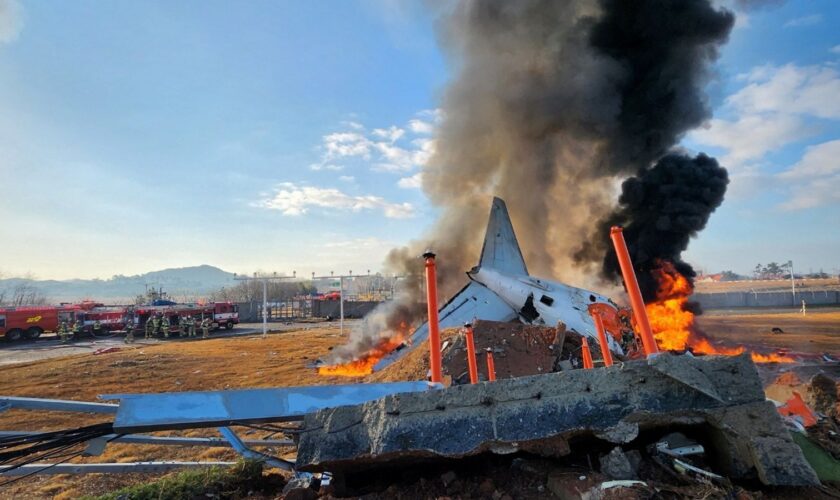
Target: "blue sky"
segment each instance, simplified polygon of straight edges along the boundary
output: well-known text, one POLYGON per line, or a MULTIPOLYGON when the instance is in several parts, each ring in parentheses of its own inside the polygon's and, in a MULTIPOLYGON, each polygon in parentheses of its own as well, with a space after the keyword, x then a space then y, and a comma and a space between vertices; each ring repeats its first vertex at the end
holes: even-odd
MULTIPOLYGON (((417 183, 432 148, 439 98, 450 73, 435 37, 435 16, 422 1, 296 2, 33 2, 0 0, 0 248, 0 273, 44 278, 101 277, 208 263, 237 273, 258 270, 309 273, 379 270, 386 250, 420 236, 436 215, 417 183)), ((707 126, 686 136, 684 147, 717 154, 733 176, 731 191, 707 228, 691 246, 687 257, 701 269, 748 271, 758 262, 793 260, 799 270, 840 269, 840 29, 840 4, 826 0, 791 2, 741 15, 708 89, 716 116, 707 126)))

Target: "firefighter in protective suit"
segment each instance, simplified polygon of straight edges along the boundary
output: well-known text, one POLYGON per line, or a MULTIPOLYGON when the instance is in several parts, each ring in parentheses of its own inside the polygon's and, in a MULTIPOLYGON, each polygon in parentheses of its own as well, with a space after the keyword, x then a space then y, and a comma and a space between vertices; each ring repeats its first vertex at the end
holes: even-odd
POLYGON ((152 338, 153 334, 153 322, 151 317, 147 318, 147 319, 145 323, 145 338, 147 339, 152 338))
POLYGON ((209 333, 210 325, 211 323, 209 318, 205 318, 202 322, 201 325, 203 336, 202 338, 206 338, 205 339, 209 337, 209 333))
POLYGON ((100 336, 102 332, 102 327, 100 322, 98 319, 94 321, 92 329, 93 336, 96 337, 100 336))
POLYGON ((66 343, 69 342, 69 335, 68 326, 66 321, 62 321, 59 326, 58 333, 62 343, 66 343))
POLYGON ((72 328, 72 332, 73 338, 77 339, 81 337, 81 334, 83 326, 82 322, 77 318, 74 322, 72 328))
POLYGON ((162 319, 161 324, 161 328, 163 332, 165 338, 169 338, 169 334, 170 324, 169 320, 165 315, 162 319))
POLYGON ((134 325, 132 320, 127 320, 125 327, 126 334, 124 340, 125 343, 134 343, 134 325))
POLYGON ((160 316, 156 315, 155 315, 152 321, 153 325, 153 336, 156 337, 159 335, 161 323, 160 316))

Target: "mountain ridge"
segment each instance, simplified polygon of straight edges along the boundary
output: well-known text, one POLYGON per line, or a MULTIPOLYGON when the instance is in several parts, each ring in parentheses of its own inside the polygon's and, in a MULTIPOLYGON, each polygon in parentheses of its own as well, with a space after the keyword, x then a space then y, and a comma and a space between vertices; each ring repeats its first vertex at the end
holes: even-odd
POLYGON ((201 295, 216 291, 223 287, 234 285, 234 274, 207 264, 203 265, 164 269, 131 276, 115 275, 108 279, 88 279, 42 280, 26 278, 12 278, 0 279, 0 291, 4 290, 8 293, 21 286, 34 288, 46 297, 49 302, 74 301, 88 299, 101 301, 119 299, 131 299, 146 292, 147 287, 161 288, 173 298, 201 295))

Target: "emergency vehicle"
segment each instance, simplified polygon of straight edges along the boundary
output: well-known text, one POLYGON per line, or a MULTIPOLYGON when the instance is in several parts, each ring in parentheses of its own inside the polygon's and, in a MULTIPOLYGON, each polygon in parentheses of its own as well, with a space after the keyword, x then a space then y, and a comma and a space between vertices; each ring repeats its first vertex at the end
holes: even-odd
POLYGON ((77 320, 82 322, 82 335, 94 335, 93 325, 98 321, 101 335, 110 335, 115 331, 124 330, 127 320, 133 320, 135 325, 143 327, 146 321, 155 316, 165 316, 169 319, 171 328, 170 333, 180 333, 179 321, 181 317, 191 316, 199 322, 206 318, 211 318, 211 329, 217 330, 223 327, 229 330, 239 323, 238 305, 230 302, 218 302, 206 305, 192 304, 178 304, 162 306, 105 306, 101 303, 83 302, 78 304, 68 304, 57 306, 29 306, 0 308, 0 335, 9 341, 17 341, 23 339, 36 339, 46 332, 57 332, 61 322, 65 321, 70 329, 77 320))
POLYGON ((35 339, 45 332, 56 332, 61 321, 66 321, 68 325, 72 325, 77 311, 77 307, 51 306, 24 306, 0 308, 0 335, 11 341, 16 341, 24 338, 35 339))

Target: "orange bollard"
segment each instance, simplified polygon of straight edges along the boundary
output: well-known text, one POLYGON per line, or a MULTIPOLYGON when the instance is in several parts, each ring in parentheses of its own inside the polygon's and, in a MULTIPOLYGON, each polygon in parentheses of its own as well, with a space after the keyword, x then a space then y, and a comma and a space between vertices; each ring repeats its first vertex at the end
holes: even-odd
POLYGON ((496 376, 495 367, 493 356, 491 348, 487 348, 486 351, 488 375, 488 380, 492 382, 496 380, 496 376))
POLYGON ((625 284, 630 300, 635 320, 639 327, 644 350, 646 355, 655 354, 659 352, 657 345, 653 336, 645 306, 623 234, 623 229, 619 226, 612 226, 610 235, 614 245, 625 284))
POLYGON ((599 340, 600 347, 605 367, 613 366, 613 362, 607 339, 605 328, 600 314, 592 312, 592 316, 594 321, 599 340))
POLYGON ((478 381, 477 364, 474 340, 474 333, 471 323, 464 324, 465 331, 467 351, 468 370, 471 384, 476 384, 478 381))
POLYGON ((583 362, 584 369, 592 369, 594 365, 588 343, 586 337, 583 337, 582 340, 582 346, 581 346, 583 362))
POLYGON ((439 329, 438 309, 437 304, 436 281, 435 253, 428 251, 422 256, 425 260, 425 272, 427 287, 427 303, 428 315, 431 381, 434 383, 442 383, 442 371, 441 348, 439 329))

